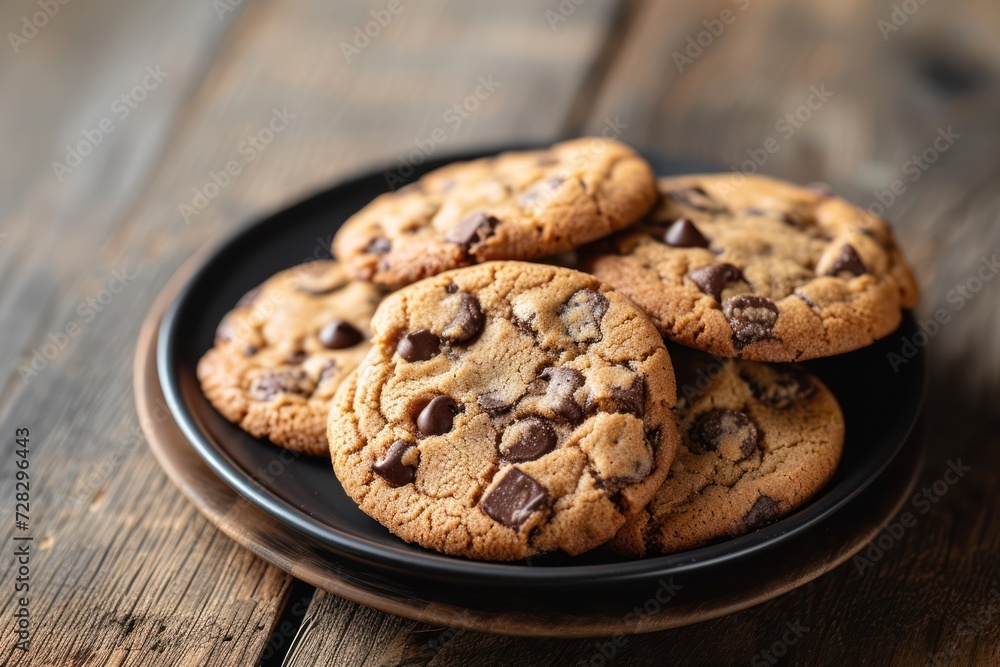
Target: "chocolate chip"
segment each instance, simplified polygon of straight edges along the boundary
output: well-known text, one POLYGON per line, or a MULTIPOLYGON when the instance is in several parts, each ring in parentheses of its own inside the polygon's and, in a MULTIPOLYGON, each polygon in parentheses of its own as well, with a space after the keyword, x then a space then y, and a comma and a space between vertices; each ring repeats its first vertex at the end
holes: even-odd
POLYGON ((526 522, 533 512, 541 508, 548 501, 548 493, 545 487, 517 468, 511 468, 495 487, 481 500, 480 507, 485 514, 508 528, 517 529, 526 522))
POLYGON ((566 181, 563 176, 555 175, 536 183, 529 188, 520 196, 519 201, 520 206, 525 209, 533 207, 543 206, 555 196, 555 191, 566 181))
POLYGON ((262 290, 262 286, 257 286, 244 294, 238 301, 235 308, 250 308, 258 297, 262 290))
POLYGON ((855 276, 861 276, 869 271, 854 248, 849 244, 844 244, 840 253, 827 271, 825 275, 831 276, 835 276, 842 272, 847 272, 855 276))
POLYGON ((362 332, 348 322, 340 319, 335 319, 323 327, 318 334, 318 338, 320 342, 325 348, 333 350, 351 347, 365 339, 362 332))
POLYGON ((506 428, 503 434, 500 446, 501 455, 507 460, 513 462, 521 462, 533 460, 539 458, 554 448, 557 440, 556 432, 549 420, 541 417, 532 416, 515 422, 506 428))
POLYGON ((477 404, 492 417, 498 417, 511 409, 516 401, 516 398, 512 400, 505 396, 501 390, 497 390, 485 393, 477 397, 477 404))
POLYGON ((483 242, 493 234, 495 227, 501 222, 496 218, 483 212, 477 212, 465 218, 446 234, 444 238, 447 242, 454 243, 468 249, 483 242))
POLYGON ((645 412, 646 394, 646 387, 645 378, 641 375, 636 377, 628 387, 623 389, 617 387, 612 390, 620 406, 620 412, 633 414, 639 417, 643 417, 645 412))
POLYGON ((456 294, 459 290, 459 286, 454 283, 450 282, 446 285, 445 290, 447 294, 456 294))
POLYGON ((757 529, 775 521, 781 517, 781 510, 779 504, 769 497, 764 495, 760 495, 751 508, 742 518, 743 523, 750 529, 757 529))
POLYGON ((415 468, 404 463, 403 458, 410 449, 417 446, 413 443, 402 440, 397 440, 378 458, 373 467, 373 471, 381 477, 391 486, 395 488, 411 483, 415 477, 415 468))
POLYGON ((759 401, 777 409, 786 409, 795 402, 807 399, 814 395, 817 391, 816 384, 808 374, 796 366, 784 366, 778 367, 771 367, 770 382, 759 383, 756 378, 748 376, 744 377, 750 386, 752 392, 759 401))
POLYGON ((552 166, 558 164, 559 160, 556 156, 549 154, 544 154, 539 156, 535 163, 539 166, 552 166))
POLYGON ((387 253, 391 250, 391 242, 389 239, 382 237, 376 237, 371 240, 363 251, 368 254, 379 255, 383 255, 387 253))
POLYGON ((737 349, 741 349, 745 346, 768 338, 778 316, 778 310, 774 303, 764 297, 744 294, 732 297, 726 301, 723 307, 723 312, 733 330, 733 344, 737 349))
POLYGON ((585 379, 580 371, 566 367, 548 367, 541 372, 540 377, 549 382, 544 401, 544 404, 556 414, 565 418, 574 424, 582 421, 584 414, 583 408, 578 404, 574 396, 575 392, 584 384, 585 379))
POLYGON ((269 372, 253 380, 247 393, 252 399, 262 401, 270 400, 282 393, 301 395, 307 395, 312 390, 307 376, 301 369, 275 372, 269 372))
POLYGON ((608 299, 598 291, 589 288, 579 290, 571 295, 569 299, 558 307, 558 315, 565 324, 569 335, 574 341, 581 343, 592 343, 602 340, 601 322, 609 306, 608 299))
POLYGON ((305 350, 299 349, 290 354, 287 358, 287 362, 291 364, 299 364, 306 360, 309 355, 305 350))
POLYGON ((259 350, 255 346, 251 345, 247 345, 244 349, 244 356, 254 356, 259 350))
POLYGON ((705 266, 686 274, 699 288, 703 292, 719 301, 723 290, 727 284, 743 280, 742 272, 736 267, 727 263, 705 266))
POLYGON ((429 330, 423 329, 404 335, 397 345, 397 351, 404 360, 410 363, 429 359, 437 355, 440 351, 440 339, 429 330))
POLYGON ((442 330, 442 338, 451 343, 459 343, 468 341, 480 333, 485 321, 479 301, 475 296, 463 292, 460 296, 460 302, 458 312, 452 321, 442 330))
POLYGON ((708 247, 709 241, 691 221, 686 218, 680 218, 672 223, 666 230, 663 235, 663 239, 666 244, 675 247, 708 247))
POLYGON ((451 430, 454 418, 458 411, 458 404, 449 396, 442 395, 434 398, 421 410, 416 422, 418 430, 423 434, 429 436, 442 434, 451 430))
POLYGON ((782 221, 786 224, 791 226, 796 227, 800 226, 801 222, 797 215, 790 213, 783 213, 781 217, 782 221))
POLYGON ((690 432, 691 449, 695 453, 701 453, 705 451, 717 451, 727 440, 736 439, 742 459, 750 455, 757 449, 759 441, 759 433, 756 426, 749 416, 742 412, 728 409, 714 409, 700 416, 690 432))

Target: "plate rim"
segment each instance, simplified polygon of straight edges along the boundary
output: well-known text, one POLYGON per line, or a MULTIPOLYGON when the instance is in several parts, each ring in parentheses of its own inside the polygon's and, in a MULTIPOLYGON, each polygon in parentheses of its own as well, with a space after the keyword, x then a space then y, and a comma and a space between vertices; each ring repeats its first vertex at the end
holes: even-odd
MULTIPOLYGON (((197 264, 165 311, 156 334, 156 361, 158 378, 168 409, 186 439, 214 473, 226 482, 236 493, 278 521, 289 526, 342 556, 384 569, 408 572, 411 576, 450 581, 462 578, 484 585, 564 587, 597 580, 602 584, 632 583, 650 578, 685 574, 722 565, 773 548, 791 536, 828 518, 869 486, 893 460, 912 433, 924 403, 927 382, 926 353, 922 347, 913 359, 919 381, 911 419, 889 456, 865 475, 855 470, 831 488, 828 484, 809 504, 769 526, 726 541, 678 553, 610 563, 526 568, 520 561, 504 562, 477 561, 440 554, 408 544, 399 546, 379 545, 323 523, 271 493, 237 465, 224 450, 217 448, 199 426, 198 418, 187 408, 175 369, 179 366, 174 339, 182 306, 191 298, 194 289, 221 258, 245 241, 245 237, 281 218, 294 215, 341 190, 354 188, 385 172, 376 165, 348 178, 339 180, 287 206, 255 218, 200 254, 197 264), (834 500, 822 504, 817 501, 835 496, 834 500)), ((422 164, 424 171, 452 162, 490 156, 502 151, 522 149, 519 145, 502 145, 444 155, 422 164)), ((640 151, 655 164, 676 161, 654 153, 640 151)), ((913 319, 912 311, 904 311, 902 326, 913 319)))

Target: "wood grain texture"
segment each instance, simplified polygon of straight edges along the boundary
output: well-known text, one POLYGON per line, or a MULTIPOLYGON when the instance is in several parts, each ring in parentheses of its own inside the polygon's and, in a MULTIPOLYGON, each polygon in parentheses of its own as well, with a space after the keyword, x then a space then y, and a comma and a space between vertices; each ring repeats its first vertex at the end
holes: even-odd
MULTIPOLYGON (((781 658, 795 664, 914 664, 947 650, 954 665, 1000 662, 1000 615, 988 616, 991 592, 999 588, 1000 521, 995 510, 1000 478, 1000 313, 995 279, 967 298, 956 292, 1000 247, 1000 125, 1000 7, 987 0, 926 3, 883 36, 879 21, 892 23, 894 0, 805 3, 757 1, 583 3, 552 30, 544 12, 559 2, 412 2, 348 62, 341 46, 369 21, 375 4, 261 0, 220 18, 207 2, 133 3, 99 0, 66 5, 19 51, 0 45, 5 158, 0 167, 0 370, 0 433, 32 427, 33 513, 38 549, 33 562, 35 645, 29 657, 12 650, 13 634, 0 635, 0 663, 11 664, 249 664, 263 654, 289 590, 289 578, 219 534, 170 485, 141 442, 129 387, 132 345, 151 299, 186 256, 254 217, 357 170, 406 159, 439 128, 447 134, 434 153, 514 139, 545 139, 618 126, 626 142, 739 167, 770 136, 780 143, 760 171, 803 181, 822 179, 862 205, 878 204, 895 178, 907 188, 886 208, 923 286, 922 319, 941 309, 950 318, 930 340, 931 377, 926 426, 932 450, 923 481, 930 488, 957 459, 973 468, 923 512, 914 504, 917 524, 863 574, 850 564, 770 603, 690 628, 634 638, 609 661, 614 664, 738 664, 761 656, 795 621, 810 629, 781 658), (60 183, 50 164, 107 116, 117 127, 60 183), (170 74, 126 119, 118 119, 110 105, 159 63, 170 74), (232 160, 241 172, 187 220, 182 212, 232 160), (924 171, 909 162, 949 126, 961 136, 924 171), (734 18, 680 69, 675 58, 727 9, 734 18), (444 116, 491 76, 501 84, 455 125, 444 116), (825 84, 833 94, 796 127, 777 125, 825 84), (276 109, 294 116, 266 147, 249 151, 246 142, 269 125, 276 109), (26 381, 17 368, 73 327, 74 334, 26 381), (111 294, 113 270, 134 274, 124 291, 111 294)), ((415 625, 329 596, 316 595, 288 660, 293 665, 332 655, 332 664, 564 664, 600 655, 601 642, 513 640, 415 625)), ((38 7, 28 0, 0 6, 0 25, 15 31, 38 7)), ((0 563, 5 618, 13 606, 10 559, 0 563)), ((12 479, 3 476, 0 495, 11 498, 12 479)))

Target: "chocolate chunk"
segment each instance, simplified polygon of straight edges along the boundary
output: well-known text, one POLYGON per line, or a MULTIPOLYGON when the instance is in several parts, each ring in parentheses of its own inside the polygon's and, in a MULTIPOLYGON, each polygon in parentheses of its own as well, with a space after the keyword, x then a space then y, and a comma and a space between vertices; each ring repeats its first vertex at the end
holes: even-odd
POLYGON ((548 501, 548 493, 545 487, 517 468, 511 468, 494 488, 480 502, 481 509, 489 517, 505 526, 516 530, 528 520, 533 512, 541 508, 548 501))
POLYGON ((674 247, 708 247, 709 241, 691 221, 686 218, 680 218, 672 223, 666 230, 663 236, 664 243, 674 247))
POLYGON ((756 426, 749 416, 742 412, 728 409, 713 409, 700 417, 690 431, 690 445, 693 453, 701 453, 705 451, 716 451, 728 440, 736 439, 742 459, 750 455, 757 449, 759 441, 759 433, 756 426))
POLYGON ((301 369, 289 370, 284 371, 268 372, 252 381, 248 391, 250 398, 261 401, 268 401, 283 393, 302 395, 307 395, 311 392, 311 388, 308 377, 301 369))
POLYGON ((779 504, 768 496, 760 495, 751 508, 742 518, 743 523, 750 529, 757 529, 762 527, 775 521, 781 517, 781 510, 779 504))
POLYGON ((520 196, 519 201, 520 206, 525 209, 533 207, 542 207, 554 198, 556 190, 565 182, 565 178, 559 175, 555 175, 536 183, 530 187, 520 196))
POLYGON ((583 420, 584 413, 583 409, 577 402, 574 396, 575 392, 584 384, 585 379, 580 371, 566 367, 548 367, 541 372, 540 377, 549 382, 544 401, 544 404, 556 414, 565 418, 573 423, 578 423, 583 420))
POLYGON ((365 339, 361 331, 345 320, 335 319, 323 327, 318 334, 318 338, 320 342, 325 348, 333 350, 348 348, 354 346, 365 339))
POLYGON ((262 290, 262 286, 259 285, 245 293, 238 301, 235 307, 238 308, 250 308, 258 297, 262 290))
POLYGON ((457 403, 449 396, 442 395, 434 398, 421 410, 416 422, 418 430, 423 434, 429 436, 442 434, 451 430, 455 414, 459 411, 457 403))
POLYGON ((554 448, 557 440, 556 432, 549 420, 541 417, 532 416, 515 422, 506 428, 503 434, 500 449, 503 458, 512 462, 521 462, 533 460, 539 458, 554 448))
POLYGON ((732 297, 726 301, 723 307, 723 312, 733 330, 733 344, 738 349, 742 349, 746 345, 767 339, 778 317, 778 310, 776 305, 768 299, 760 296, 743 294, 732 297))
POLYGON ((373 471, 381 477, 391 486, 395 488, 411 483, 415 477, 415 468, 404 463, 403 459, 408 450, 416 446, 414 443, 401 440, 397 440, 390 446, 388 450, 379 457, 373 467, 373 471))
POLYGON ((404 360, 410 363, 429 359, 440 353, 440 339, 429 330, 421 329, 404 335, 397 345, 397 351, 404 360))
POLYGON ((571 295, 569 299, 558 307, 558 315, 565 324, 569 335, 574 341, 581 343, 591 343, 602 340, 601 321, 609 306, 608 299, 598 291, 591 289, 581 289, 571 295))
POLYGON ((477 212, 465 218, 446 234, 444 238, 447 242, 454 243, 468 249, 483 242, 492 235, 495 228, 501 222, 496 218, 483 212, 477 212))
POLYGON ((646 385, 645 378, 641 375, 636 377, 628 387, 623 389, 617 387, 612 390, 620 406, 620 412, 633 414, 639 417, 644 417, 646 398, 646 385))
POLYGON ((840 253, 827 271, 825 275, 831 276, 835 276, 843 272, 847 272, 855 276, 861 276, 869 271, 854 248, 849 244, 844 244, 840 253))
POLYGON ((781 220, 786 224, 795 227, 801 226, 801 221, 797 215, 790 213, 783 213, 781 216, 781 220))
POLYGON ((389 239, 382 237, 376 237, 371 240, 363 251, 368 254, 379 255, 383 255, 387 253, 391 250, 391 242, 389 239))
POLYGON ((742 272, 736 267, 727 263, 711 265, 691 271, 687 275, 699 288, 703 292, 719 301, 723 290, 727 284, 743 280, 742 272))
POLYGON ((506 397, 501 390, 497 390, 485 393, 477 397, 477 404, 492 417, 498 417, 511 409, 516 401, 516 398, 511 400, 506 397))
POLYGON ((478 335, 484 325, 485 319, 479 301, 475 296, 463 292, 460 296, 460 302, 458 312, 452 321, 442 330, 442 338, 451 343, 463 343, 478 335))
POLYGON ((808 374, 796 366, 785 366, 771 368, 771 382, 758 383, 755 378, 745 377, 755 397, 761 402, 777 409, 786 409, 796 401, 808 399, 817 392, 816 384, 808 374))

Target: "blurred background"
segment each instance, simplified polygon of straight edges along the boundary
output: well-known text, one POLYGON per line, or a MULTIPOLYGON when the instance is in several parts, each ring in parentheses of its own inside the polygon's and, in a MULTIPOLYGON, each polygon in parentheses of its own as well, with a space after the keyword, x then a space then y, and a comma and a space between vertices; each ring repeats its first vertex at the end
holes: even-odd
MULTIPOLYGON (((822 598, 829 625, 799 649, 815 660, 889 657, 893 645, 910 645, 914 660, 945 648, 964 615, 979 609, 998 561, 1000 526, 994 513, 999 478, 1000 281, 981 273, 1000 245, 1000 5, 994 0, 845 0, 817 2, 768 0, 376 0, 367 3, 306 0, 7 0, 0 7, 0 89, 4 100, 0 126, 0 308, 3 434, 22 421, 45 425, 35 442, 42 497, 40 515, 53 539, 39 556, 37 614, 52 619, 65 599, 89 601, 87 611, 61 625, 41 622, 35 636, 55 665, 89 645, 79 660, 99 664, 116 647, 150 648, 164 628, 221 660, 260 655, 261 643, 250 630, 229 627, 268 625, 287 600, 288 578, 217 534, 169 484, 144 446, 131 444, 137 426, 131 392, 131 350, 150 302, 185 258, 245 224, 345 177, 375 168, 391 177, 432 156, 512 142, 546 142, 586 134, 603 134, 670 157, 699 159, 732 170, 829 183, 836 192, 890 220, 925 293, 917 316, 926 320, 943 308, 949 319, 930 336, 932 387, 928 400, 929 480, 959 454, 975 473, 941 501, 882 567, 862 580, 850 565, 768 605, 677 633, 633 639, 634 656, 657 656, 658 647, 683 641, 693 660, 729 661, 733 645, 747 661, 792 617, 823 621, 807 611, 822 598), (145 614, 129 634, 113 624, 121 604, 145 614), (215 567, 212 577, 183 564, 190 553, 215 567), (112 620, 102 629, 73 634, 103 612, 112 620), (248 586, 257 592, 234 601, 226 586, 248 586), (226 633, 236 638, 228 649, 218 643, 226 633), (121 456, 108 463, 109 442, 121 456)), ((337 626, 378 655, 414 625, 320 594, 328 618, 359 617, 337 626)), ((458 638, 437 664, 457 664, 480 643, 511 657, 529 649, 573 659, 594 654, 590 644, 458 638)), ((996 656, 998 620, 959 647, 969 659, 996 656)))

